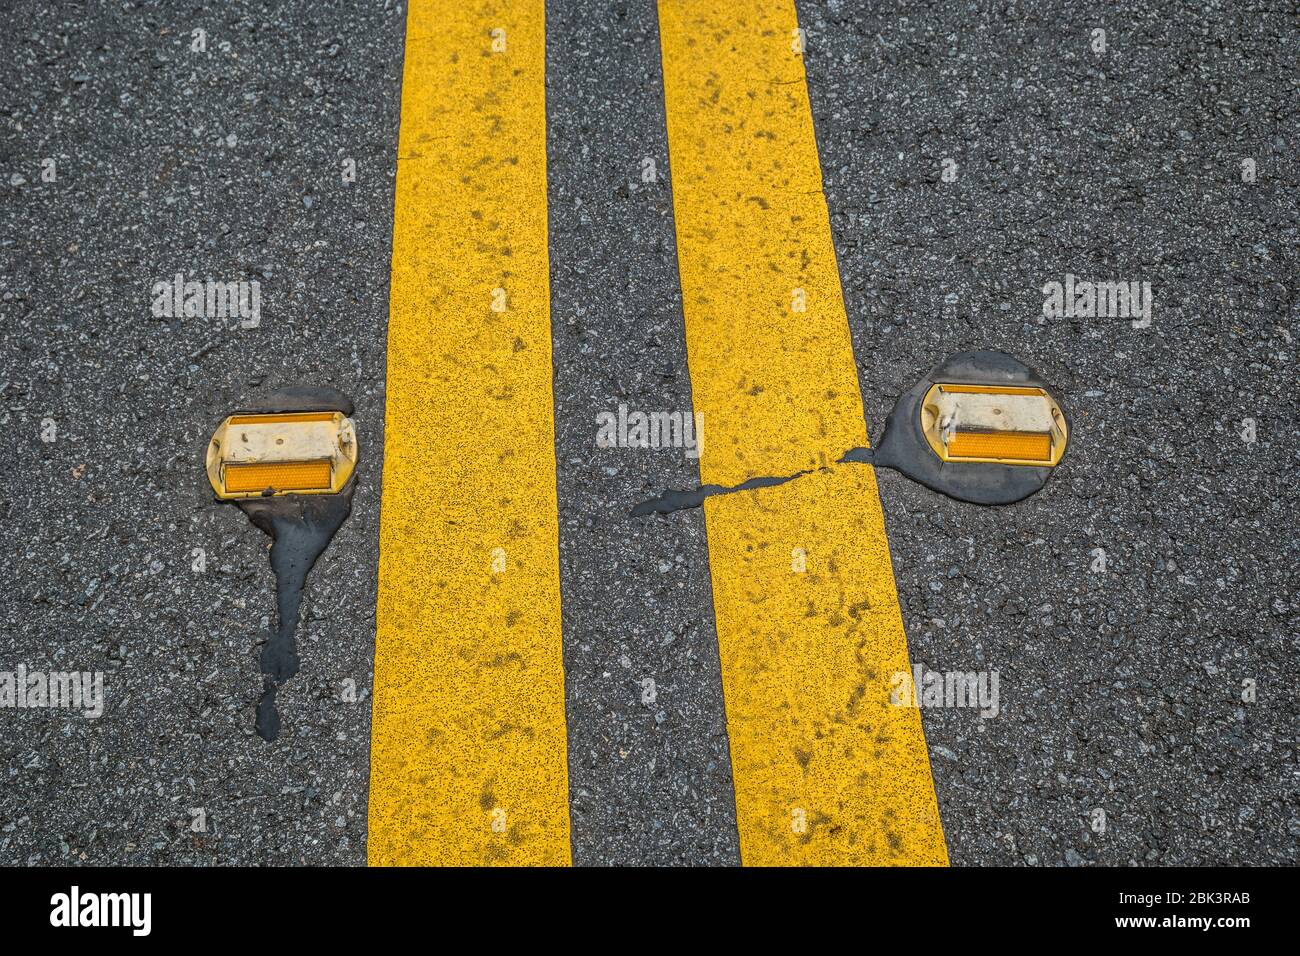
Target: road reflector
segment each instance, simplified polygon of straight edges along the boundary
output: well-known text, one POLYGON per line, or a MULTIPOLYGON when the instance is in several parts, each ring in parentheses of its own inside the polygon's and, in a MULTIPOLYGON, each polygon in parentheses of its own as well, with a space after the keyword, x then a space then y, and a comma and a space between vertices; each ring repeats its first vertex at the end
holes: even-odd
POLYGON ((1060 408, 1045 389, 1036 387, 981 385, 962 383, 936 383, 930 387, 921 403, 921 428, 931 449, 943 462, 992 463, 1019 466, 1054 466, 1060 461, 1067 439, 1065 420, 1060 408))
POLYGON ((944 360, 898 398, 877 447, 852 449, 843 460, 865 461, 891 469, 955 499, 983 505, 1007 505, 1021 500, 1042 489, 1062 460, 1069 434, 1066 415, 1052 387, 1024 363, 1002 352, 979 350, 959 353, 944 360))
POLYGON ((206 463, 209 480, 218 498, 224 500, 294 494, 331 494, 341 492, 354 472, 358 451, 353 422, 340 411, 303 412, 231 415, 220 424, 208 445, 206 463))

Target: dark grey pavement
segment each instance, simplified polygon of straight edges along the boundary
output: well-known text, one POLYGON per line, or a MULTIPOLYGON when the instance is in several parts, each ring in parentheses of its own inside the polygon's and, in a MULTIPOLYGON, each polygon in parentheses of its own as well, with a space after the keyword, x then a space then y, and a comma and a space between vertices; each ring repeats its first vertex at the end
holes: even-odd
POLYGON ((0 669, 105 671, 106 713, 96 720, 50 711, 0 711, 0 863, 364 863, 369 725, 392 192, 405 16, 393 5, 251 4, 97 4, 64 4, 56 15, 38 4, 20 4, 0 43, 0 382, 11 461, 0 473, 0 545, 8 584, 1 597, 0 669), (201 467, 203 448, 219 420, 248 394, 296 382, 328 382, 355 399, 362 460, 354 513, 311 575, 299 637, 303 668, 279 693, 285 733, 271 746, 254 735, 260 633, 273 618, 274 594, 265 538, 233 507, 215 505, 201 467), (230 330, 208 320, 154 318, 151 285, 179 271, 188 279, 261 282, 260 326, 230 330), (56 182, 41 180, 43 158, 55 159, 56 182), (192 52, 194 29, 206 30, 206 52, 192 52), (343 182, 343 159, 356 160, 356 182, 343 182), (57 425, 53 443, 40 438, 45 418, 57 425), (206 569, 194 572, 195 549, 203 549, 206 569))
MULTIPOLYGON (((997 670, 1001 716, 931 708, 922 714, 953 863, 1295 864, 1300 857, 1297 775, 1296 320, 1300 315, 1297 131, 1300 34, 1285 4, 862 4, 799 2, 813 112, 870 434, 878 436, 893 398, 945 354, 985 346, 1015 353, 1057 384, 1074 424, 1069 456, 1041 495, 1006 509, 957 504, 885 471, 879 479, 911 655, 934 670, 997 670), (1044 317, 1042 286, 1066 276, 1152 283, 1152 324, 1044 317)), ((0 711, 0 863, 364 863, 391 213, 406 8, 384 0, 340 6, 282 3, 21 5, 0 41, 0 414, 12 448, 0 475, 0 551, 8 584, 0 596, 0 667, 105 671, 106 714, 95 721, 51 711, 0 711), (274 607, 265 538, 234 508, 214 505, 199 464, 210 430, 246 394, 297 381, 335 385, 355 399, 362 459, 354 512, 310 577, 299 638, 303 669, 279 694, 284 734, 269 746, 253 733, 260 638, 274 607), (150 315, 151 286, 176 274, 261 283, 261 324, 253 330, 150 315), (206 30, 206 53, 191 52, 193 29, 206 30)), ((654 4, 548 3, 548 137, 557 450, 574 860, 580 863, 732 863, 738 856, 703 524, 698 510, 631 520, 631 505, 699 477, 682 450, 596 449, 597 411, 689 409, 654 4)))

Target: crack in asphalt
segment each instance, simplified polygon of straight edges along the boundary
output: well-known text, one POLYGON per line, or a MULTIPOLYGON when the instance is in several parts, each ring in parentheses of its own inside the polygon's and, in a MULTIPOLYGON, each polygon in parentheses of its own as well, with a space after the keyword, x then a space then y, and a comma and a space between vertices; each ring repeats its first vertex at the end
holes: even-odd
MULTIPOLYGON (((830 465, 817 468, 802 470, 786 476, 762 476, 751 478, 735 486, 708 484, 687 490, 668 489, 657 497, 637 504, 630 512, 631 517, 640 517, 656 513, 666 514, 682 510, 700 507, 706 499, 710 497, 782 485, 806 475, 830 470, 830 465)), ((873 448, 855 447, 847 451, 836 460, 836 464, 851 463, 873 464, 874 460, 873 448)))

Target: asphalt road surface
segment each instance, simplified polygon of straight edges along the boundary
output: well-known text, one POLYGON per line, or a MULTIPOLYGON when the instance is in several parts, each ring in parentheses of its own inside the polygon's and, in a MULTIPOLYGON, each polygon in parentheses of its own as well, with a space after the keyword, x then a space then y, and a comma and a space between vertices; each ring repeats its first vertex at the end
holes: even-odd
MULTIPOLYGON (((1300 859, 1297 777, 1296 321, 1300 314, 1300 173, 1296 161, 1300 36, 1286 4, 857 4, 798 2, 807 94, 867 432, 877 438, 895 398, 949 353, 987 348, 1015 354, 1054 384, 1072 421, 1068 454, 1042 493, 1006 508, 963 505, 883 469, 876 477, 910 660, 932 671, 997 674, 998 712, 923 706, 920 714, 948 857, 954 865, 1296 864, 1300 859), (1045 316, 1043 286, 1067 278, 1150 283, 1151 322, 1045 316)), ((404 55, 410 56, 405 3, 19 4, 0 39, 0 410, 10 456, 0 472, 0 670, 103 672, 105 713, 94 720, 52 709, 0 709, 0 864, 365 864, 367 857, 389 317, 404 55), (303 669, 278 694, 285 732, 270 745, 253 732, 261 645, 275 618, 267 539, 235 508, 215 503, 201 463, 207 437, 229 411, 276 386, 328 384, 353 398, 361 455, 353 513, 310 576, 298 638, 303 669), (258 325, 154 315, 152 287, 175 276, 259 282, 258 325)), ((678 450, 601 449, 594 440, 598 410, 693 407, 668 125, 660 15, 651 1, 550 0, 544 36, 545 140, 556 509, 571 860, 579 864, 738 865, 743 857, 704 510, 628 517, 636 503, 701 482, 700 462, 678 450)))

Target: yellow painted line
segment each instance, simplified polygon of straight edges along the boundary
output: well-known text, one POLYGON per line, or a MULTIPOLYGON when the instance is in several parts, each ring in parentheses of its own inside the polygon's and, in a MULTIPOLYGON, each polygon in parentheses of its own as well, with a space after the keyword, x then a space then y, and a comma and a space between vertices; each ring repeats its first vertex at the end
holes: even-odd
POLYGON ((690 374, 696 410, 705 416, 702 482, 732 486, 752 477, 824 468, 777 487, 709 498, 705 510, 742 858, 744 864, 947 864, 947 854, 918 711, 890 705, 891 679, 911 669, 873 469, 833 463, 845 450, 868 442, 824 194, 792 0, 660 0, 659 15, 676 225, 690 374))
POLYGON ((369 859, 372 864, 566 864, 571 863, 560 607, 547 239, 543 0, 411 0, 409 7, 394 220, 369 817, 369 859))

